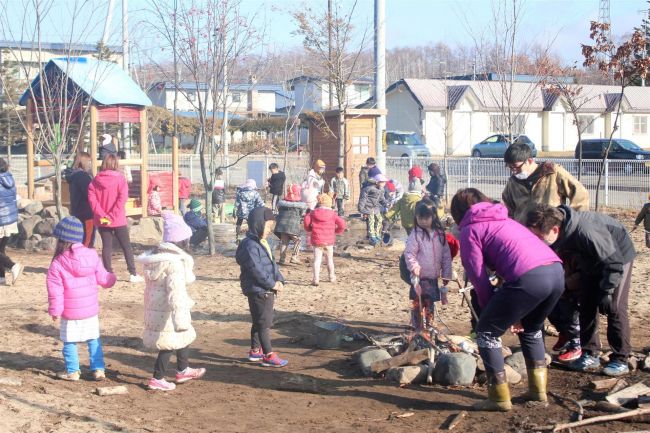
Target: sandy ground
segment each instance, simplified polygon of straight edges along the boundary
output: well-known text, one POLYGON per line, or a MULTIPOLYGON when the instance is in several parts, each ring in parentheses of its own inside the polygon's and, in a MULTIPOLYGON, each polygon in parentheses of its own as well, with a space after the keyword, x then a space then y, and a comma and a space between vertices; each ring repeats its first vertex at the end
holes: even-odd
MULTIPOLYGON (((338 249, 351 255, 335 258, 339 283, 322 283, 318 288, 310 287, 310 264, 284 266, 283 271, 288 281, 286 289, 277 299, 273 341, 276 349, 291 362, 285 369, 266 369, 245 361, 249 340, 249 313, 238 283, 239 270, 232 257, 221 255, 213 257, 199 256, 196 261, 197 282, 188 288, 196 303, 193 316, 198 335, 191 354, 191 364, 208 368, 203 380, 182 384, 172 393, 146 391, 144 385, 151 374, 155 356, 141 345, 143 284, 127 284, 124 260, 115 255, 119 280, 114 288, 101 292, 101 324, 108 378, 101 386, 128 385, 129 395, 99 397, 94 393, 97 383, 90 381, 86 368, 80 382, 72 383, 56 380, 55 373, 64 368, 58 331, 47 314, 45 275, 51 256, 11 251, 11 256, 27 265, 24 275, 15 287, 0 287, 0 318, 4 332, 0 349, 0 376, 21 377, 22 387, 0 385, 0 432, 86 432, 115 431, 142 432, 366 432, 437 431, 452 416, 485 396, 485 387, 449 388, 438 386, 415 386, 400 388, 383 380, 362 378, 350 355, 365 344, 357 341, 345 343, 341 350, 318 350, 314 343, 313 322, 323 317, 344 321, 352 331, 400 333, 408 320, 407 286, 400 280, 397 264, 399 248, 367 250, 354 247, 355 234, 346 232, 338 249), (295 392, 285 390, 296 374, 311 381, 315 392, 295 392), (412 416, 396 417, 411 411, 412 416)), ((454 432, 524 432, 528 423, 542 424, 571 420, 572 407, 552 398, 548 407, 525 405, 518 397, 526 390, 523 382, 512 389, 516 409, 507 414, 471 413, 454 432)), ((635 263, 630 307, 635 351, 650 345, 649 303, 650 259, 639 230, 633 236, 640 254, 635 263)), ((551 369, 550 388, 560 394, 575 397, 594 397, 585 385, 597 376, 551 369)), ((468 332, 469 313, 456 292, 442 315, 455 334, 468 332)), ((596 432, 647 430, 650 424, 613 422, 574 430, 596 432)), ((630 383, 648 379, 649 373, 634 372, 630 383)), ((80 346, 82 365, 88 366, 85 350, 80 346)), ((510 336, 505 340, 513 344, 516 340, 510 336)), ((630 225, 629 215, 622 215, 630 225)))

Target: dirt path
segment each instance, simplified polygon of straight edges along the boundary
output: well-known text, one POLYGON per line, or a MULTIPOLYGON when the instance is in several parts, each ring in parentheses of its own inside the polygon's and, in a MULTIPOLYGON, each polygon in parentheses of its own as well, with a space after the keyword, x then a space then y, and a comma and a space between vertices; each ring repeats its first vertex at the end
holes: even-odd
MULTIPOLYGON (((238 281, 239 270, 232 257, 197 257, 197 282, 188 289, 196 302, 193 316, 198 335, 191 356, 191 363, 209 369, 203 380, 180 385, 175 392, 165 394, 147 391, 144 386, 151 373, 155 356, 141 345, 143 285, 131 285, 124 281, 127 274, 123 260, 116 256, 119 283, 101 294, 101 321, 108 380, 101 386, 127 384, 129 395, 100 397, 93 393, 97 384, 86 379, 74 384, 56 380, 54 374, 63 368, 58 330, 48 317, 44 276, 51 256, 10 251, 13 257, 27 264, 25 275, 15 287, 0 287, 0 319, 4 329, 0 353, 0 376, 20 377, 24 383, 19 387, 0 385, 0 432, 84 432, 117 431, 140 432, 359 432, 436 431, 451 416, 486 395, 483 387, 451 389, 438 386, 397 387, 381 380, 362 378, 349 355, 364 345, 359 342, 346 343, 341 350, 316 350, 312 336, 314 320, 325 317, 343 320, 354 330, 399 332, 407 321, 407 291, 396 265, 397 250, 366 251, 352 247, 347 250, 352 257, 335 258, 339 284, 322 283, 317 289, 310 286, 309 264, 286 266, 283 271, 290 284, 277 301, 273 341, 276 349, 291 361, 287 369, 269 370, 244 361, 249 341, 249 318, 246 301, 241 294, 238 281), (306 379, 313 392, 287 392, 297 375, 306 379), (408 411, 414 415, 403 418, 395 417, 408 411)), ((513 388, 515 410, 507 414, 471 413, 456 432, 524 432, 526 424, 570 420, 571 408, 552 400, 547 408, 525 405, 518 398, 525 390, 524 383, 513 388)), ((633 235, 640 254, 635 263, 630 308, 635 350, 650 345, 649 311, 650 259, 640 232, 633 235)), ((590 395, 585 386, 594 376, 552 369, 550 373, 551 389, 561 394, 582 397, 590 395)), ((443 314, 454 333, 467 333, 469 315, 457 294, 450 294, 451 303, 443 314)), ((648 430, 649 424, 611 423, 589 427, 589 432, 648 430)), ((629 379, 633 382, 649 379, 649 373, 635 372, 629 379)), ((81 365, 87 365, 87 356, 80 345, 81 365)))

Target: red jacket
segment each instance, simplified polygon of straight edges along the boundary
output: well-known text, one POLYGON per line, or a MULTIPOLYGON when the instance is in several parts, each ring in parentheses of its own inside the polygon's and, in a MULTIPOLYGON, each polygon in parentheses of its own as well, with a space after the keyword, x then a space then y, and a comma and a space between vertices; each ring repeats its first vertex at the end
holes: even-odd
POLYGON ((128 199, 128 185, 123 173, 118 171, 110 170, 106 170, 98 173, 91 183, 88 189, 88 200, 93 213, 93 218, 95 227, 120 227, 127 225, 127 221, 125 209, 125 205, 128 199), (103 226, 100 223, 100 218, 107 217, 110 221, 110 224, 103 226))
POLYGON ((336 240, 336 234, 341 234, 345 229, 345 222, 336 212, 329 208, 319 207, 305 215, 304 220, 304 229, 308 232, 312 232, 311 243, 315 246, 327 246, 334 245, 336 240))
POLYGON ((186 199, 190 198, 191 188, 191 183, 190 179, 184 177, 180 177, 179 180, 179 199, 186 199))

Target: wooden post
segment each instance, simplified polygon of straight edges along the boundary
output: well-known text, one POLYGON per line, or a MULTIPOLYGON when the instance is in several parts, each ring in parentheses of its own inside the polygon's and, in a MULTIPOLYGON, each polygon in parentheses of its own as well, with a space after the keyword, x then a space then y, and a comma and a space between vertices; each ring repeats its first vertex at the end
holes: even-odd
POLYGON ((94 177, 97 173, 98 144, 97 141, 97 119, 98 117, 97 112, 97 108, 93 103, 90 107, 90 152, 92 164, 92 173, 94 177))
POLYGON ((176 214, 179 212, 179 148, 178 139, 175 135, 172 138, 172 185, 173 191, 172 195, 173 201, 173 208, 176 214))
POLYGON ((30 93, 27 103, 27 120, 26 124, 27 134, 27 140, 26 144, 27 150, 27 166, 28 188, 28 199, 34 199, 34 194, 35 190, 34 183, 34 151, 33 128, 33 103, 32 96, 30 93))
POLYGON ((146 106, 141 108, 140 115, 140 139, 141 173, 141 195, 142 217, 147 217, 148 193, 148 174, 147 170, 148 156, 148 150, 147 133, 148 127, 146 106))

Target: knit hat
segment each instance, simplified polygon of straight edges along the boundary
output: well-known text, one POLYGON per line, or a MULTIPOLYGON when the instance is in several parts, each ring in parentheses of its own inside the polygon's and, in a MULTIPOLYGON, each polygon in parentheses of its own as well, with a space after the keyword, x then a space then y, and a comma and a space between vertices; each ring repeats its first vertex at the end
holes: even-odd
POLYGON ((109 134, 103 134, 102 137, 102 145, 107 145, 111 143, 112 141, 112 136, 109 134))
POLYGON ((389 180, 386 176, 380 173, 380 174, 375 175, 373 178, 374 181, 378 183, 381 182, 388 182, 389 180))
POLYGON ((408 174, 409 181, 411 181, 415 178, 417 178, 422 179, 423 175, 421 166, 415 165, 409 169, 408 174))
POLYGON ((247 179, 244 183, 240 185, 240 188, 244 188, 257 189, 257 185, 255 179, 247 179))
POLYGON ((189 205, 189 209, 192 211, 197 212, 203 209, 203 205, 199 200, 195 199, 191 199, 189 205))
POLYGON ((84 235, 84 227, 80 220, 75 217, 70 216, 63 219, 54 227, 53 233, 54 237, 60 240, 75 243, 82 243, 84 235))
POLYGON ((184 221, 182 217, 172 212, 163 212, 162 216, 163 220, 163 242, 180 242, 190 238, 192 234, 192 230, 184 221))
POLYGON ((319 168, 325 168, 326 166, 325 162, 320 159, 319 159, 315 162, 315 166, 319 168))
POLYGON ((302 189, 300 185, 296 184, 292 184, 290 185, 289 185, 287 193, 284 198, 286 201, 297 202, 301 201, 301 191, 302 189))
POLYGON ((318 203, 321 207, 332 208, 333 204, 333 202, 332 197, 328 194, 323 194, 325 193, 317 195, 317 199, 318 203))
POLYGON ((392 180, 391 180, 386 183, 386 188, 387 188, 389 192, 395 192, 396 190, 395 184, 394 184, 392 180))

